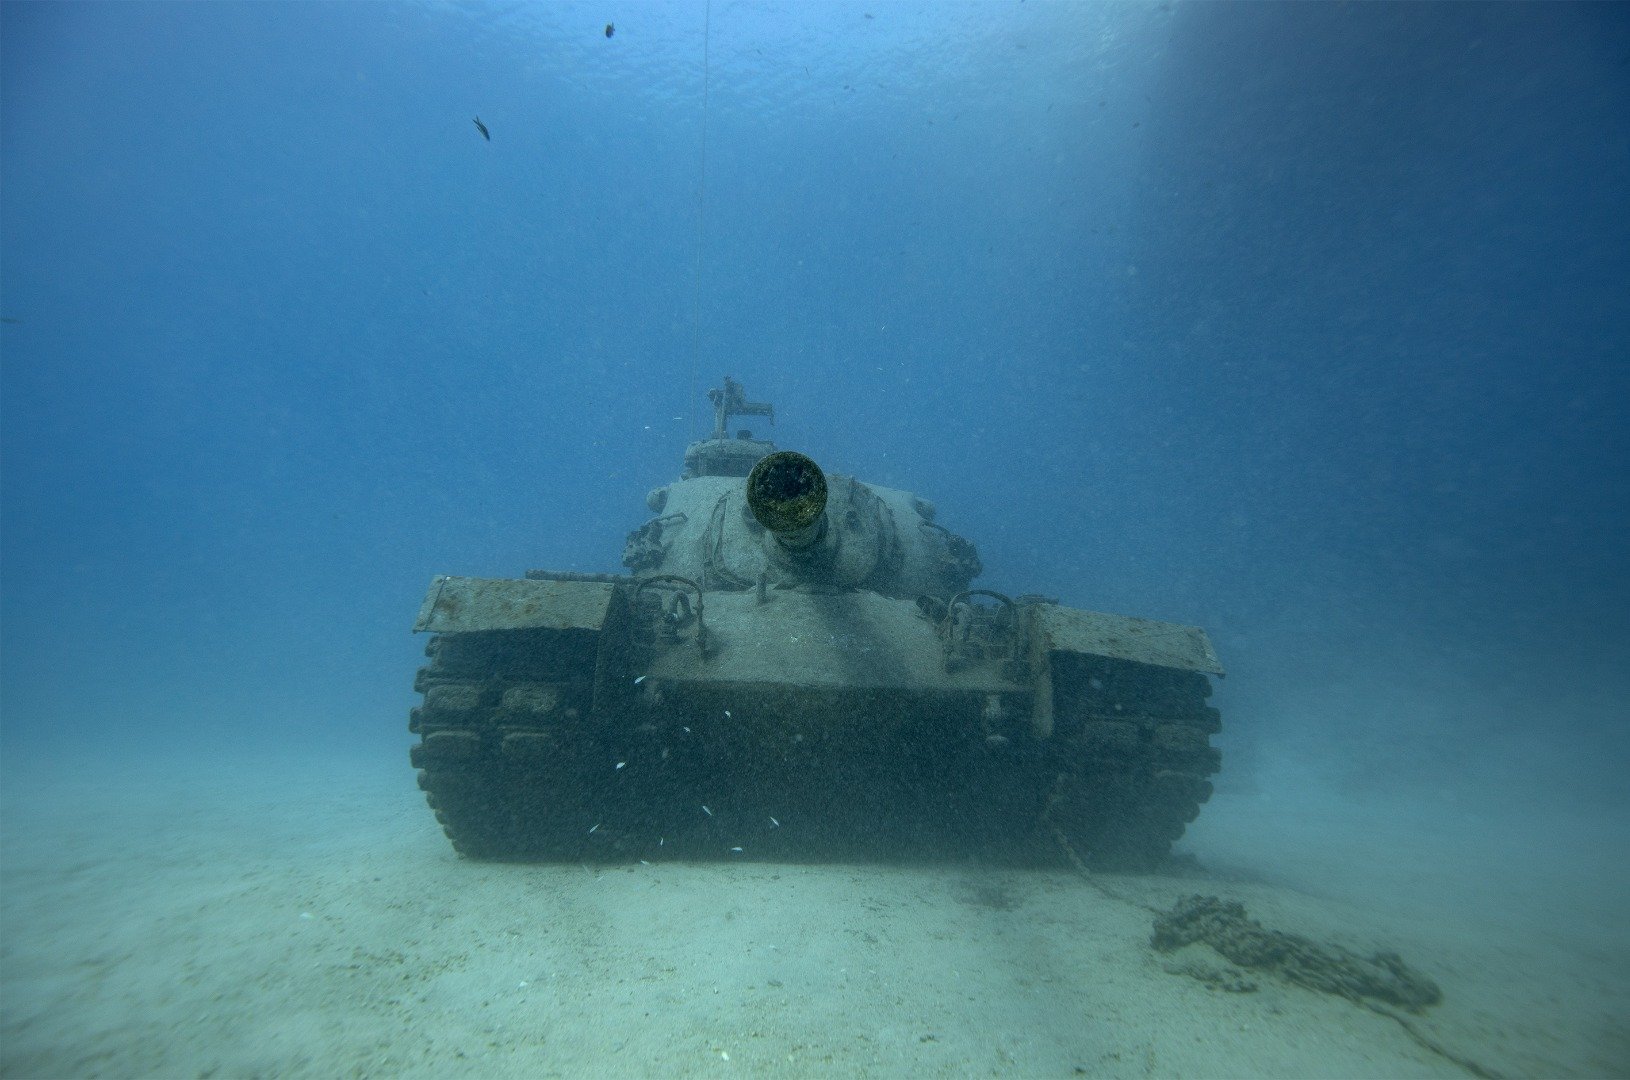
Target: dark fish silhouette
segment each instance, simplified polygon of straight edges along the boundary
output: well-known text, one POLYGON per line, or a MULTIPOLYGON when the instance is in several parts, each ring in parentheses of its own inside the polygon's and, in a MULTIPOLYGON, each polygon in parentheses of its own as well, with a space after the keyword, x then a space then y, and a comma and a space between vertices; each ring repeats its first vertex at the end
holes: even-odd
POLYGON ((490 142, 490 135, 488 129, 477 116, 473 122, 484 139, 490 142))
POLYGON ((614 24, 608 23, 605 27, 604 33, 606 38, 610 38, 614 35, 615 29, 614 24))

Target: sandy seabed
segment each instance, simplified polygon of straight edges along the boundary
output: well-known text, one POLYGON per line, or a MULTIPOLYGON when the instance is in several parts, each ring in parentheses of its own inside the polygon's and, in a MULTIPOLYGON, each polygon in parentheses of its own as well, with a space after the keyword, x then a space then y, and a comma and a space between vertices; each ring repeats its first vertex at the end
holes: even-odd
POLYGON ((1067 1076, 1208 1077, 1621 1076, 1630 1074, 1630 956, 1624 850, 1567 847, 1496 839, 1476 821, 1459 823, 1472 844, 1369 813, 1361 831, 1348 811, 1219 794, 1185 844, 1205 869, 1186 876, 1083 875, 956 865, 898 867, 777 865, 747 861, 602 867, 488 865, 455 858, 423 804, 404 759, 343 762, 168 760, 117 773, 84 764, 9 773, 0 822, 0 1071, 6 1076, 1067 1076), (1196 891, 1242 901, 1263 924, 1368 952, 1391 948, 1442 986, 1445 1001, 1405 1025, 1355 1004, 1259 975, 1254 993, 1211 990, 1149 947, 1151 908, 1196 891))

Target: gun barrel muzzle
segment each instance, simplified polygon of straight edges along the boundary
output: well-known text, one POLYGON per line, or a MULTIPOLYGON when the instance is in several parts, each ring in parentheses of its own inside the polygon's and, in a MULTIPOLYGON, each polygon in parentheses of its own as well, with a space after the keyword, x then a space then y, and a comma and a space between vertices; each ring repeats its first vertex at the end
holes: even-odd
POLYGON ((806 546, 820 537, 820 526, 827 500, 827 484, 823 472, 810 457, 791 451, 778 451, 761 459, 748 476, 746 488, 748 504, 754 518, 786 546, 797 548, 806 546))

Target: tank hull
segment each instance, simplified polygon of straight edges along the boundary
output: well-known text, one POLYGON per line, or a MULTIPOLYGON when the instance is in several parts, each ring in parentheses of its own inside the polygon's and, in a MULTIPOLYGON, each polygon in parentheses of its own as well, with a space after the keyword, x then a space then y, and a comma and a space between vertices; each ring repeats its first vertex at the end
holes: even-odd
POLYGON ((1075 857, 1099 866, 1146 866, 1162 858, 1207 797, 1219 757, 1208 741, 1220 724, 1205 700, 1219 666, 1203 631, 1000 596, 988 611, 931 605, 860 590, 702 590, 691 581, 442 578, 434 580, 414 629, 434 633, 417 687, 425 698, 411 719, 420 782, 456 849, 470 857, 499 859, 838 858, 980 857, 1036 863, 1075 857))

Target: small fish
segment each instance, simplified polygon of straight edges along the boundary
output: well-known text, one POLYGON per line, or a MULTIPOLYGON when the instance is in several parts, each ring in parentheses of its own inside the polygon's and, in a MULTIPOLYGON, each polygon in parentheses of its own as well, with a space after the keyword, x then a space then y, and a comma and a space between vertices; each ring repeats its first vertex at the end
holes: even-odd
POLYGON ((735 853, 741 853, 744 849, 741 847, 732 847, 730 850, 735 853))
POLYGON ((772 827, 779 828, 780 824, 778 820, 771 816, 769 819, 772 825, 772 827))
POLYGON ((647 676, 643 675, 636 677, 633 681, 635 685, 639 685, 645 680, 647 676))
POLYGON ((590 835, 597 830, 600 826, 599 822, 588 831, 590 835))
POLYGON ((616 770, 620 770, 624 768, 627 762, 618 762, 615 767, 616 770))
POLYGON ((607 39, 611 38, 615 32, 615 28, 613 23, 607 23, 604 30, 604 34, 607 39))
POLYGON ((727 719, 732 718, 732 715, 729 709, 724 710, 724 714, 727 719))
POLYGON ((478 117, 474 117, 473 122, 484 139, 490 142, 490 134, 488 129, 484 123, 478 117))
POLYGON ((701 808, 707 816, 711 817, 713 814, 711 810, 704 804, 701 808))

